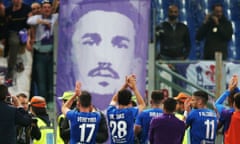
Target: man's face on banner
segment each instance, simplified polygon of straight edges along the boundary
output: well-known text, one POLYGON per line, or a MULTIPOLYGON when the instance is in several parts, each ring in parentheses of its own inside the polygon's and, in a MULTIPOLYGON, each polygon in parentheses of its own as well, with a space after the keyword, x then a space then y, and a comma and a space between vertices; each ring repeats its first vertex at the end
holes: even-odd
POLYGON ((73 47, 72 53, 75 60, 76 65, 78 73, 76 77, 78 81, 79 79, 83 84, 83 88, 91 92, 102 94, 111 94, 118 90, 123 83, 126 75, 130 74, 134 62, 135 36, 136 32, 135 31, 133 22, 127 17, 119 13, 113 12, 102 11, 98 10, 99 11, 92 11, 82 16, 76 24, 72 39, 73 47))

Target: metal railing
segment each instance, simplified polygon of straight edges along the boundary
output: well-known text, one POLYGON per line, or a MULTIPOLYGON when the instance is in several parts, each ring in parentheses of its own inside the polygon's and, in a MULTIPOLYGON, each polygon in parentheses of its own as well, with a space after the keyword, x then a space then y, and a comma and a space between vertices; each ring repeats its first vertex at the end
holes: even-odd
MULTIPOLYGON (((190 95, 192 94, 192 92, 188 90, 184 87, 181 86, 166 79, 165 77, 161 76, 160 72, 163 71, 167 72, 169 74, 173 77, 178 79, 182 81, 196 89, 204 91, 204 92, 208 93, 209 96, 214 97, 215 97, 215 94, 212 93, 192 82, 187 79, 181 75, 173 71, 168 69, 161 64, 162 63, 164 62, 156 62, 156 78, 157 82, 156 83, 156 87, 161 87, 159 86, 160 82, 164 83, 168 85, 174 89, 180 92, 184 92, 190 95)), ((177 63, 175 62, 177 61, 172 61, 172 63, 177 63)), ((177 62, 178 64, 179 62, 179 61, 177 62)), ((168 62, 169 64, 169 61, 168 62)))

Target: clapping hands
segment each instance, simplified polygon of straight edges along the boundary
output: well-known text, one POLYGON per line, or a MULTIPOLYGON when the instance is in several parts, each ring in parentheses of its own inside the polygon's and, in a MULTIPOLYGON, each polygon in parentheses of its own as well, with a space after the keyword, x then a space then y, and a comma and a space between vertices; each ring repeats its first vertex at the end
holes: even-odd
POLYGON ((232 91, 237 87, 238 83, 238 76, 237 75, 233 75, 229 83, 228 88, 229 91, 232 91))
POLYGON ((132 74, 128 76, 126 76, 126 83, 129 88, 133 90, 136 88, 136 75, 132 74))
POLYGON ((81 83, 77 81, 75 85, 75 96, 80 96, 81 94, 81 83))

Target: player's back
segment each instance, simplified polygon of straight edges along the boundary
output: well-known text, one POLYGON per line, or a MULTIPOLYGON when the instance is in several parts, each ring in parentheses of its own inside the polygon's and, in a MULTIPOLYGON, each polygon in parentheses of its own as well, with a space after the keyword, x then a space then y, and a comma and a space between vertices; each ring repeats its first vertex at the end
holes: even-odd
POLYGON ((139 114, 139 115, 136 120, 136 125, 140 125, 141 127, 140 143, 142 144, 147 143, 148 139, 148 135, 150 123, 153 117, 157 117, 162 115, 163 114, 163 110, 159 108, 152 108, 145 110, 139 114))
POLYGON ((70 120, 71 124, 70 143, 73 144, 79 143, 80 144, 82 143, 87 144, 95 144, 96 135, 98 130, 101 117, 99 112, 80 112, 76 110, 72 110, 68 112, 67 113, 66 117, 70 120))
POLYGON ((186 121, 187 125, 190 125, 190 133, 191 143, 194 144, 199 144, 203 143, 210 144, 214 144, 215 142, 216 133, 217 129, 217 117, 215 112, 209 109, 193 109, 188 116, 186 121))
POLYGON ((134 135, 133 128, 135 119, 138 113, 138 111, 137 107, 133 107, 129 108, 118 109, 114 106, 109 106, 107 113, 108 120, 111 136, 111 143, 113 144, 117 143, 126 144, 133 144, 134 142, 134 135))

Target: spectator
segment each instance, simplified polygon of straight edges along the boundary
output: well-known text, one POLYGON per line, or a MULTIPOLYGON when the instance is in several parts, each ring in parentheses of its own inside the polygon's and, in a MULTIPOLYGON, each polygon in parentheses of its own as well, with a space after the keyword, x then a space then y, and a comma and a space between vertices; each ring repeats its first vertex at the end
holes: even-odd
POLYGON ((4 50, 6 46, 7 30, 6 24, 7 20, 6 22, 5 11, 5 7, 2 1, 0 1, 0 56, 4 56, 4 50))
POLYGON ((224 139, 224 144, 239 144, 240 142, 240 140, 238 136, 240 127, 240 93, 236 93, 234 96, 234 100, 233 103, 235 111, 235 113, 234 111, 231 117, 231 121, 228 129, 226 132, 224 139))
POLYGON ((7 18, 8 36, 8 45, 9 49, 8 56, 8 69, 6 77, 6 85, 7 83, 10 87, 12 85, 12 81, 15 68, 16 67, 17 55, 21 50, 25 49, 26 42, 27 38, 27 30, 28 26, 26 22, 31 9, 29 6, 22 3, 22 0, 12 0, 12 4, 11 6, 7 8, 5 13, 7 18), (23 32, 23 34, 20 34, 20 32, 23 32))
POLYGON ((228 42, 232 39, 233 29, 230 21, 224 16, 223 11, 223 6, 220 4, 214 4, 212 8, 212 13, 206 15, 205 19, 203 23, 198 30, 196 34, 196 40, 199 41, 205 39, 204 52, 203 50, 204 55, 204 57, 203 55, 204 60, 214 60, 215 58, 215 52, 221 52, 223 60, 227 60, 228 56, 228 42))
POLYGON ((41 13, 41 7, 40 3, 36 2, 33 2, 31 5, 31 14, 34 15, 40 15, 41 13))
POLYGON ((158 53, 157 59, 168 60, 183 60, 187 58, 189 54, 191 46, 190 37, 189 31, 187 26, 184 24, 178 21, 179 11, 178 6, 176 5, 170 5, 168 9, 168 20, 162 23, 156 27, 156 38, 160 43, 161 48, 160 49, 160 53, 158 53))
POLYGON ((151 97, 151 102, 150 100, 151 108, 149 109, 147 109, 142 112, 138 115, 135 123, 134 130, 135 136, 139 137, 140 144, 147 144, 148 142, 148 135, 150 122, 153 117, 161 116, 163 113, 163 109, 162 111, 163 106, 164 96, 163 92, 159 90, 156 90, 152 92, 151 97))
MULTIPOLYGON (((157 51, 157 59, 166 60, 183 60, 187 59, 190 52, 191 45, 190 38, 189 30, 187 26, 185 24, 178 21, 179 14, 179 10, 177 5, 170 5, 168 8, 168 20, 162 23, 156 27, 156 38, 157 42, 155 43, 160 43, 160 50, 159 54, 157 51)), ((167 74, 164 73, 166 72, 161 72, 161 75, 164 75, 169 80, 174 82, 175 83, 179 83, 178 79, 175 79, 175 77, 172 78, 172 76, 167 74)), ((167 67, 171 70, 176 71, 174 72, 178 73, 176 67, 175 69, 175 64, 167 64, 167 67)), ((170 87, 169 90, 172 95, 177 95, 178 92, 170 87)))
POLYGON ((10 105, 6 103, 6 99, 8 95, 8 90, 6 86, 4 85, 0 85, 0 112, 2 115, 0 118, 0 143, 3 144, 15 144, 17 143, 16 138, 16 125, 20 125, 27 126, 30 124, 31 124, 31 118, 27 112, 22 108, 19 101, 16 96, 12 96, 10 97, 13 103, 13 106, 10 105))
POLYGON ((71 126, 71 130, 70 135, 71 133, 70 140, 70 144, 83 143, 88 143, 95 144, 96 134, 98 130, 101 118, 101 114, 95 111, 92 111, 91 94, 86 91, 82 91, 81 93, 81 86, 79 82, 77 82, 76 85, 75 89, 75 93, 62 107, 62 112, 66 117, 66 118, 70 120, 71 126), (70 108, 73 102, 77 97, 77 109, 79 110, 71 110, 70 108))
POLYGON ((131 75, 126 77, 124 85, 121 88, 113 97, 110 103, 110 105, 107 109, 107 115, 111 136, 111 143, 113 144, 117 143, 128 144, 133 144, 134 142, 134 121, 138 113, 142 111, 145 107, 145 103, 141 95, 140 94, 136 85, 136 77, 135 75, 131 75), (131 99, 132 95, 131 92, 126 88, 130 88, 134 93, 136 97, 138 105, 138 107, 132 107, 131 104, 131 99))
MULTIPOLYGON (((26 126, 22 126, 18 125, 17 128, 17 144, 31 144, 33 140, 34 139, 39 140, 41 136, 41 134, 40 130, 37 126, 37 122, 35 118, 31 116, 32 117, 32 121, 31 125, 26 126)), ((21 93, 17 95, 17 97, 21 105, 27 113, 28 111, 28 98, 25 94, 21 93)))
MULTIPOLYGON (((37 80, 36 76, 37 74, 36 70, 35 65, 34 66, 32 62, 32 67, 31 80, 30 97, 30 98, 35 95, 38 95, 37 90, 36 82, 37 80)), ((32 47, 35 42, 35 36, 36 30, 36 26, 30 26, 30 28, 28 32, 28 38, 26 47, 29 51, 33 52, 33 47, 32 47)), ((41 5, 39 3, 35 2, 34 1, 31 5, 31 10, 32 8, 31 15, 31 16, 38 15, 42 14, 41 13, 41 5)))
POLYGON ((44 98, 40 96, 35 96, 31 98, 30 105, 30 110, 32 114, 36 117, 37 121, 37 126, 40 128, 41 136, 39 140, 35 139, 34 139, 33 143, 36 144, 42 144, 53 143, 54 138, 53 135, 53 127, 46 109, 46 102, 44 98))
POLYGON ((216 133, 217 129, 217 118, 216 113, 212 110, 208 109, 206 105, 208 101, 208 95, 206 92, 202 91, 197 91, 195 92, 194 92, 190 102, 187 102, 185 105, 185 110, 189 111, 190 109, 190 104, 193 109, 192 109, 187 117, 186 122, 186 127, 187 129, 190 125, 190 138, 191 144, 199 144, 203 143, 214 144, 215 142, 216 133))
POLYGON ((153 118, 150 124, 149 133, 149 139, 151 144, 182 144, 183 139, 185 131, 185 126, 184 122, 175 117, 174 112, 176 108, 176 104, 177 104, 176 100, 172 99, 173 98, 168 98, 168 99, 164 101, 164 108, 163 106, 164 111, 163 115, 153 118))
MULTIPOLYGON (((30 28, 28 32, 28 38, 26 47, 29 51, 33 52, 33 48, 32 47, 35 41, 36 26, 30 26, 30 28)), ((36 76, 37 72, 35 71, 36 69, 34 65, 33 64, 32 62, 32 67, 31 80, 30 97, 30 98, 35 95, 38 95, 37 91, 36 80, 36 76)), ((31 10, 32 8, 31 15, 31 16, 38 15, 42 14, 41 13, 41 5, 39 3, 35 2, 34 1, 31 5, 31 10)))
POLYGON ((36 26, 36 31, 35 35, 36 35, 35 41, 36 41, 34 45, 33 44, 34 50, 34 55, 33 64, 35 68, 36 75, 36 79, 38 91, 40 96, 45 96, 47 102, 49 106, 51 106, 53 101, 53 32, 54 24, 57 20, 58 16, 58 14, 52 14, 52 5, 50 1, 44 0, 42 3, 42 15, 36 15, 28 18, 30 19, 26 22, 32 26, 36 26))
MULTIPOLYGON (((34 44, 35 40, 35 36, 36 30, 35 26, 31 26, 28 33, 28 37, 27 44, 26 48, 30 51, 32 51, 32 45, 34 44)), ((37 15, 41 15, 41 5, 39 3, 35 2, 31 4, 31 16, 37 15)))

